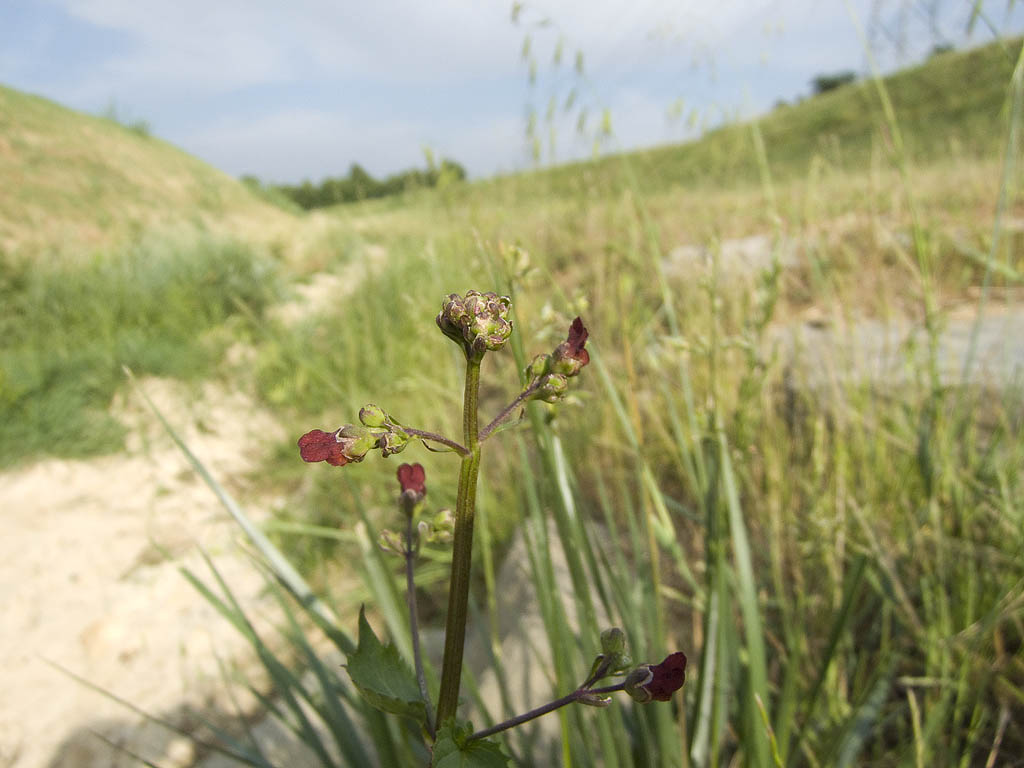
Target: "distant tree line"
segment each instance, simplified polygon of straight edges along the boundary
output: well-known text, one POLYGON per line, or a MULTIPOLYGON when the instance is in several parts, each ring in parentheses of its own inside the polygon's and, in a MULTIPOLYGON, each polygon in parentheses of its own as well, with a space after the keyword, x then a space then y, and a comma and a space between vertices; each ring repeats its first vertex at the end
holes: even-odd
POLYGON ((814 77, 811 82, 813 94, 818 95, 834 90, 842 86, 856 82, 857 78, 857 74, 852 71, 846 70, 838 72, 825 74, 820 74, 814 77))
POLYGON ((440 163, 424 169, 409 169, 378 180, 358 164, 353 163, 346 176, 324 178, 318 185, 306 180, 297 185, 264 185, 255 176, 243 176, 242 181, 251 188, 262 189, 280 194, 306 210, 369 199, 395 195, 416 189, 437 187, 464 180, 467 172, 459 163, 449 159, 442 159, 440 163))

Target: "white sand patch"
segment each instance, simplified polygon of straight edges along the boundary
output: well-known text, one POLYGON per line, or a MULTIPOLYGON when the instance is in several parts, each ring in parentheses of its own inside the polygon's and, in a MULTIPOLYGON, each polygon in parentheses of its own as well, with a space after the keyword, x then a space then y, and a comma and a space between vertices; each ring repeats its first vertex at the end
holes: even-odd
MULTIPOLYGON (((192 748, 156 729, 139 726, 140 718, 47 665, 49 659, 148 711, 180 718, 186 708, 206 705, 209 692, 221 686, 216 661, 244 658, 245 642, 177 571, 183 564, 207 576, 198 548, 205 548, 245 606, 258 606, 262 580, 239 554, 235 542, 237 529, 135 394, 115 404, 117 415, 133 428, 127 455, 83 461, 47 460, 0 476, 0 510, 5 528, 0 544, 0 591, 5 609, 0 645, 0 767, 136 765, 82 730, 95 728, 165 766, 189 764, 192 748)), ((232 489, 257 464, 262 449, 281 429, 248 398, 208 383, 192 394, 180 383, 147 379, 142 385, 199 456, 232 489)))

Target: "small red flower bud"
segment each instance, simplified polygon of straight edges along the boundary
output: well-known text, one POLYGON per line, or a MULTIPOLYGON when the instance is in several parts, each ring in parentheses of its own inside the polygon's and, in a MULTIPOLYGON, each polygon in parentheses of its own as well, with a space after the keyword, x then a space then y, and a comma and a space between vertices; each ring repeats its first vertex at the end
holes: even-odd
POLYGON ((556 347, 552 356, 552 369, 559 373, 569 376, 575 376, 590 360, 589 354, 584 347, 589 334, 580 317, 576 317, 570 327, 567 340, 556 347))
POLYGON ((585 327, 581 319, 578 315, 571 324, 567 341, 571 352, 571 356, 578 359, 582 359, 584 366, 589 360, 589 354, 585 351, 584 347, 589 335, 588 331, 585 327))
POLYGON ((397 477, 403 493, 411 492, 422 498, 426 495, 425 476, 425 472, 423 467, 419 463, 411 465, 407 464, 400 465, 397 471, 397 477))
POLYGON ((343 444, 338 441, 336 432, 329 433, 315 428, 298 439, 301 457, 305 462, 314 462, 325 461, 334 466, 344 466, 349 460, 344 454, 343 444))

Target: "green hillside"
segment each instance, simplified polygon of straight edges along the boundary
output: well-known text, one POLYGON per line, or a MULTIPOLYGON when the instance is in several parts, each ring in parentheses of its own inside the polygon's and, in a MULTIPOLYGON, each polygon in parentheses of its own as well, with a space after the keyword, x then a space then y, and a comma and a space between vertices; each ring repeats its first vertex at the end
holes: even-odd
POLYGON ((46 250, 79 253, 122 244, 144 233, 195 230, 260 242, 273 237, 293 223, 294 217, 258 198, 240 182, 144 131, 128 129, 114 121, 82 114, 39 97, 0 86, 0 209, 0 251, 33 253, 46 250))
MULTIPOLYGON (((1017 39, 968 50, 944 53, 884 78, 911 160, 926 162, 958 156, 986 158, 998 150, 1005 134, 1007 88, 1021 41, 1017 39)), ((884 127, 885 119, 875 84, 868 79, 789 105, 781 105, 758 121, 771 171, 778 180, 805 176, 815 163, 846 169, 862 168, 874 152, 884 155, 892 144, 884 127)), ((531 174, 508 177, 501 183, 528 184, 534 179, 547 183, 554 192, 567 191, 582 183, 591 189, 619 176, 622 159, 628 159, 640 186, 647 192, 678 185, 720 184, 727 185, 757 181, 760 173, 750 123, 736 123, 712 131, 696 141, 603 157, 598 160, 564 165, 531 174)))

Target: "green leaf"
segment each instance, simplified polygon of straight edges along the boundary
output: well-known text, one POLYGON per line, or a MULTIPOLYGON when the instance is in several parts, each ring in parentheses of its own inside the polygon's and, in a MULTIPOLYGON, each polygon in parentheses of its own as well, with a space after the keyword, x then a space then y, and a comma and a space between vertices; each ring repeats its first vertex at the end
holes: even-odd
POLYGON ((426 723, 425 705, 420 696, 418 685, 413 672, 403 660, 394 646, 381 644, 365 617, 365 610, 361 608, 359 618, 359 639, 357 651, 350 655, 346 667, 353 682, 367 702, 373 706, 386 712, 410 717, 422 723, 426 723))
POLYGON ((431 768, 507 768, 509 761, 496 742, 483 739, 469 741, 468 738, 472 732, 471 724, 457 725, 454 720, 449 720, 439 729, 433 751, 431 768))

